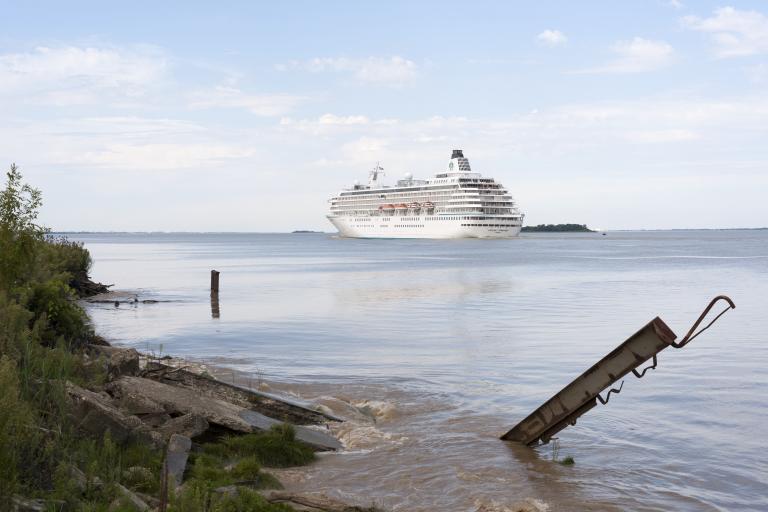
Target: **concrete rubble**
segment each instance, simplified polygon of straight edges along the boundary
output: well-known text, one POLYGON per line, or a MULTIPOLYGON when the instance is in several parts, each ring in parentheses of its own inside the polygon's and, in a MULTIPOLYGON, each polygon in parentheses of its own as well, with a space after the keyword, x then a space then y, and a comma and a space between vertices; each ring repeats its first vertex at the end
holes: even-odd
MULTIPOLYGON (((88 390, 67 381, 66 387, 77 429, 86 436, 101 437, 107 431, 115 442, 138 441, 165 451, 168 480, 173 489, 182 485, 190 451, 195 449, 195 440, 202 442, 227 434, 248 433, 269 430, 272 426, 289 423, 295 426, 296 438, 318 451, 341 450, 342 444, 328 432, 327 423, 342 420, 297 401, 223 382, 212 377, 152 360, 143 364, 143 356, 133 349, 123 349, 109 346, 91 345, 89 352, 92 364, 103 365, 109 381, 100 389, 88 390)), ((295 496, 268 491, 265 496, 270 502, 291 504, 298 510, 330 511, 357 510, 325 498, 295 496)), ((120 498, 111 504, 110 511, 127 505, 137 510, 148 510, 156 507, 155 498, 118 486, 120 498)), ((83 492, 102 482, 89 482, 81 471, 74 467, 78 484, 83 492)), ((16 505, 18 510, 35 510, 39 503, 19 498, 16 505)), ((221 492, 238 492, 235 484, 221 492)), ((133 467, 128 469, 135 472, 145 468, 133 467)))

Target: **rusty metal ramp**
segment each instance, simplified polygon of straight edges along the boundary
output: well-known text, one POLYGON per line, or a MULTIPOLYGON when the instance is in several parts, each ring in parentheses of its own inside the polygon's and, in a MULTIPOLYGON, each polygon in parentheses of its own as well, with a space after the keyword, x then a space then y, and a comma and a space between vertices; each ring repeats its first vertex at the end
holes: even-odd
POLYGON ((648 370, 657 368, 657 354, 669 346, 681 348, 707 329, 728 310, 735 308, 733 301, 726 296, 722 295, 714 298, 705 309, 683 339, 675 343, 676 335, 659 317, 655 318, 534 411, 500 438, 504 440, 518 442, 531 446, 541 443, 547 444, 551 438, 569 425, 574 425, 579 417, 596 406, 598 401, 603 404, 607 404, 611 394, 620 392, 624 382, 617 388, 611 388, 604 398, 599 394, 631 372, 638 378, 642 378, 648 370), (697 330, 717 301, 725 301, 729 305, 702 329, 697 330), (652 364, 639 372, 637 368, 652 359, 652 364))

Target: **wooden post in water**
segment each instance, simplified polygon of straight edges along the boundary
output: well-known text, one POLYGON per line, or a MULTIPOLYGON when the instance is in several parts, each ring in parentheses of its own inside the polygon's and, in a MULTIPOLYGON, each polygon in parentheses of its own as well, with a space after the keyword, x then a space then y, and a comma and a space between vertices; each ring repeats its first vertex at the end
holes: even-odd
POLYGON ((220 272, 215 270, 211 270, 211 282, 210 286, 211 308, 212 318, 220 318, 219 294, 218 296, 219 288, 219 276, 220 272))
POLYGON ((218 294, 219 290, 219 278, 220 272, 215 270, 211 270, 211 285, 210 283, 211 290, 211 295, 218 294))

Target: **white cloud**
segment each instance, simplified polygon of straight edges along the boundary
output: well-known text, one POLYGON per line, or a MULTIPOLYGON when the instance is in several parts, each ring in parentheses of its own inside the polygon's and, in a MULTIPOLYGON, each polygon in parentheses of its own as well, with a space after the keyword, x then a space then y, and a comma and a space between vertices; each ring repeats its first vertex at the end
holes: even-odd
POLYGON ((541 43, 548 46, 553 47, 561 45, 567 43, 567 37, 561 31, 557 30, 547 29, 537 35, 537 40, 541 43))
POLYGON ((637 73, 653 71, 667 66, 673 61, 674 51, 671 45, 663 41, 657 41, 636 37, 631 40, 616 42, 611 48, 612 52, 616 55, 615 59, 600 67, 583 70, 579 72, 592 73, 637 73))
POLYGON ((25 101, 58 105, 86 104, 101 101, 104 95, 135 97, 143 95, 147 88, 161 79, 166 71, 167 61, 155 48, 139 47, 131 49, 112 47, 103 48, 70 46, 56 47, 46 47, 40 46, 29 52, 0 55, 0 96, 22 96, 25 101))
POLYGON ((308 98, 303 96, 284 94, 267 94, 259 95, 247 94, 235 87, 225 86, 218 86, 212 89, 197 91, 188 96, 190 108, 240 108, 245 109, 256 115, 263 116, 278 116, 288 113, 308 98))
POLYGON ((75 158, 75 162, 102 168, 115 169, 148 170, 168 170, 198 168, 214 166, 224 161, 249 157, 254 154, 254 150, 231 145, 204 144, 164 143, 131 145, 127 144, 111 144, 99 151, 87 152, 80 158, 75 158))
POLYGON ((768 53, 768 17, 759 12, 738 10, 732 7, 724 7, 715 10, 713 16, 706 18, 702 18, 695 16, 687 16, 682 19, 683 25, 691 29, 712 34, 716 47, 715 52, 718 57, 731 57, 763 54, 768 53))
POLYGON ((695 140, 699 138, 700 134, 693 130, 689 129, 660 129, 656 130, 647 130, 633 131, 631 130, 626 133, 626 139, 632 142, 643 143, 671 143, 695 140))
POLYGON ((359 115, 355 116, 338 116, 331 114, 323 114, 318 120, 319 124, 330 125, 348 125, 367 124, 369 121, 367 117, 359 115))
POLYGON ((313 72, 345 72, 350 73, 360 82, 390 85, 403 85, 416 77, 417 71, 417 65, 412 61, 399 56, 390 57, 371 57, 356 59, 343 57, 329 58, 317 58, 304 62, 293 62, 287 65, 278 66, 279 70, 300 69, 313 72))

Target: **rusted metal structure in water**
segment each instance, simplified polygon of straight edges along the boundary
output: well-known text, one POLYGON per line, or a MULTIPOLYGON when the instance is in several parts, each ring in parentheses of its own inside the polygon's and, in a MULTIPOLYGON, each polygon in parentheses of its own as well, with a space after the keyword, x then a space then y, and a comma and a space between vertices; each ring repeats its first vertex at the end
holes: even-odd
POLYGON ((598 401, 604 405, 608 403, 611 394, 620 392, 624 382, 617 388, 611 388, 604 398, 599 394, 630 372, 638 378, 642 378, 648 370, 657 368, 657 354, 669 346, 680 349, 708 328, 728 310, 735 308, 733 301, 726 296, 720 294, 711 301, 685 336, 680 342, 676 342, 676 335, 659 317, 655 318, 628 339, 565 387, 500 438, 504 440, 514 441, 533 446, 540 442, 546 444, 560 431, 570 425, 574 425, 579 417, 596 406, 598 401), (697 330, 715 304, 721 300, 727 302, 728 306, 703 328, 697 330), (637 368, 652 359, 652 364, 639 372, 637 368))

